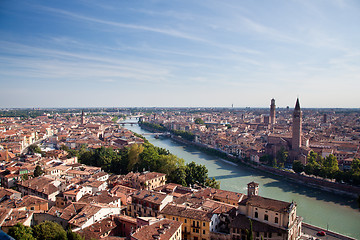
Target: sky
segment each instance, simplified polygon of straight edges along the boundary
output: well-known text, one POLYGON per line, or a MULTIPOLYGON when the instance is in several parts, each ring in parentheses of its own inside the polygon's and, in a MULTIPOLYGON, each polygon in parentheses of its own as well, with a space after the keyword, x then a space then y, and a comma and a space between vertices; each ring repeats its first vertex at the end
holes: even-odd
POLYGON ((83 0, 31 0, 0 0, 0 108, 29 107, 41 108, 52 107, 232 107, 269 107, 272 97, 276 100, 277 107, 295 106, 296 98, 299 97, 301 106, 307 108, 315 107, 328 108, 360 108, 360 0, 259 0, 255 1, 223 0, 200 0, 109 0, 105 1, 83 0))

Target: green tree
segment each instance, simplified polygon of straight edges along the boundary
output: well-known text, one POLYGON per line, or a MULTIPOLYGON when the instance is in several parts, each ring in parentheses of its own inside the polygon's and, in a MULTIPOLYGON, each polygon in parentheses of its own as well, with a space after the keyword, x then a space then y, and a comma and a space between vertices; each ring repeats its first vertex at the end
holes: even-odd
POLYGON ((128 152, 128 157, 129 161, 127 169, 129 170, 127 171, 133 171, 135 166, 137 165, 140 159, 140 154, 142 154, 144 150, 144 149, 143 145, 133 144, 130 148, 128 152))
POLYGON ((253 240, 253 228, 251 219, 249 219, 249 223, 250 225, 249 229, 246 230, 247 236, 247 240, 253 240))
POLYGON ((186 170, 185 172, 186 167, 184 166, 180 166, 180 167, 173 171, 168 177, 168 181, 174 183, 181 184, 183 186, 188 186, 186 180, 186 170))
POLYGON ((273 157, 271 155, 267 154, 266 154, 262 156, 261 156, 259 160, 262 164, 264 164, 271 165, 273 157))
POLYGON ((217 180, 213 177, 214 178, 207 178, 205 182, 205 186, 212 187, 210 188, 220 189, 220 183, 219 181, 215 181, 217 180))
POLYGON ((21 177, 21 179, 25 181, 29 179, 29 177, 27 173, 25 175, 24 173, 21 177))
POLYGON ((304 171, 304 165, 299 161, 295 160, 293 163, 292 168, 296 173, 300 173, 304 171))
POLYGON ((34 177, 36 177, 40 176, 44 173, 41 167, 42 166, 37 165, 35 168, 34 173, 34 177))
POLYGON ((28 152, 32 154, 36 153, 40 153, 41 154, 42 152, 39 146, 35 144, 33 144, 28 147, 28 152))
POLYGON ((352 163, 351 166, 351 171, 355 173, 356 172, 360 172, 360 160, 358 158, 354 158, 352 163))
POLYGON ((36 240, 33 236, 32 228, 30 227, 25 226, 21 223, 17 223, 16 225, 9 228, 8 235, 9 235, 17 240, 36 240))
POLYGON ((85 238, 80 235, 79 234, 74 232, 69 228, 66 233, 67 235, 67 239, 70 240, 84 240, 85 238))
POLYGON ((277 165, 280 167, 284 167, 284 163, 288 161, 288 153, 283 146, 277 153, 276 155, 277 165))
POLYGON ((40 224, 33 227, 33 235, 36 239, 47 240, 67 240, 67 235, 66 231, 62 228, 62 226, 55 222, 45 221, 40 224))
POLYGON ((64 144, 60 146, 60 150, 68 151, 69 150, 68 146, 67 146, 64 144))
POLYGON ((187 164, 186 165, 186 170, 185 168, 186 174, 186 182, 189 187, 190 183, 192 185, 196 183, 197 184, 204 185, 208 176, 208 171, 205 165, 199 165, 194 162, 192 162, 187 164))
POLYGON ((115 123, 118 121, 118 116, 114 116, 116 117, 113 117, 111 121, 115 123))
POLYGON ((194 122, 196 123, 194 124, 205 124, 204 120, 200 118, 196 118, 194 122))
POLYGON ((336 172, 339 171, 338 162, 335 156, 331 154, 325 158, 322 163, 323 171, 320 171, 325 173, 326 174, 322 174, 321 178, 322 177, 326 177, 332 179, 334 178, 336 172), (324 175, 326 176, 322 176, 324 175))

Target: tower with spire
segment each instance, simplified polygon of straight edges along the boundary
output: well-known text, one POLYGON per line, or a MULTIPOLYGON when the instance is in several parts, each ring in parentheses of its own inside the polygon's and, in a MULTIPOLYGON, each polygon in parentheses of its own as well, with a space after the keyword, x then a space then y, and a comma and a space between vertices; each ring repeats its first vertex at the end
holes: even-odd
POLYGON ((84 112, 82 109, 81 118, 81 125, 84 125, 84 112))
POLYGON ((276 112, 275 114, 276 110, 275 99, 271 99, 270 112, 270 124, 273 125, 275 124, 275 118, 276 116, 275 117, 276 112))
POLYGON ((302 113, 300 107, 299 101, 298 97, 296 103, 295 108, 293 114, 292 134, 292 149, 296 151, 298 151, 302 145, 301 141, 302 135, 302 113))

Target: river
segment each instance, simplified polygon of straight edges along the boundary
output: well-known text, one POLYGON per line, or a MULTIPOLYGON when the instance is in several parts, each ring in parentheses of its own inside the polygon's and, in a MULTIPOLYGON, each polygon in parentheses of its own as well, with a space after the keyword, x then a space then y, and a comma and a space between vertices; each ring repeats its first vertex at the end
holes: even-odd
MULTIPOLYGON (((186 163, 193 161, 198 164, 202 164, 207 167, 209 177, 214 177, 220 181, 221 189, 247 194, 247 183, 254 181, 259 183, 259 195, 264 197, 271 198, 288 202, 295 201, 297 204, 297 213, 304 218, 304 222, 314 225, 356 238, 360 240, 360 212, 357 208, 356 200, 309 187, 279 179, 269 174, 263 173, 250 168, 235 165, 227 162, 217 157, 206 154, 191 146, 187 146, 176 142, 168 138, 161 137, 157 139, 149 135, 145 136, 153 145, 167 149, 173 154, 184 159, 186 163)), ((126 126, 126 128, 139 134, 150 133, 142 129, 137 125, 126 126)))

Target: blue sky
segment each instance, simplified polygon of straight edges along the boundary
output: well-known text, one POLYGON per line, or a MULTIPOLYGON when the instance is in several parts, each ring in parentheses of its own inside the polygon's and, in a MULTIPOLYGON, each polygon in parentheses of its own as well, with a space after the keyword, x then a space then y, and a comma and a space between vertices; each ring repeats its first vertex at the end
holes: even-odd
POLYGON ((0 107, 131 107, 231 107, 269 107, 271 98, 275 98, 278 107, 294 106, 298 96, 302 107, 360 107, 360 0, 284 0, 230 1, 146 0, 142 1, 122 0, 104 1, 82 0, 25 1, 1 0, 0 8, 0 107))

